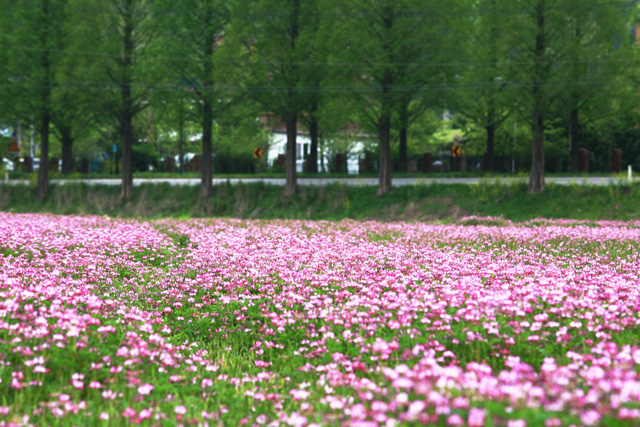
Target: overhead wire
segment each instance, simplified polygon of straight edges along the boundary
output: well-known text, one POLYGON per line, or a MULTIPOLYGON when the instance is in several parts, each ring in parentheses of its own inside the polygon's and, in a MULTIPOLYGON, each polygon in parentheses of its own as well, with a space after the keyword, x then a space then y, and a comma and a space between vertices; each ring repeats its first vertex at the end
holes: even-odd
MULTIPOLYGON (((538 81, 518 81, 504 82, 500 85, 482 82, 455 84, 419 85, 398 85, 391 87, 390 92, 421 92, 467 90, 485 90, 506 89, 539 87, 584 86, 591 86, 637 84, 637 80, 625 79, 613 79, 606 77, 602 77, 595 79, 553 79, 538 81)), ((353 92, 366 93, 377 93, 382 91, 383 87, 378 85, 309 86, 244 86, 221 85, 210 88, 209 93, 283 93, 292 91, 296 93, 349 93, 353 92)), ((99 85, 95 81, 92 85, 74 84, 42 84, 17 82, 13 84, 0 84, 0 88, 15 87, 25 89, 41 89, 79 91, 101 91, 118 92, 122 90, 125 85, 109 82, 99 85)), ((187 92, 193 87, 186 85, 149 85, 140 83, 128 85, 129 89, 133 91, 150 92, 187 92)), ((22 79, 22 81, 33 81, 39 79, 22 79)))

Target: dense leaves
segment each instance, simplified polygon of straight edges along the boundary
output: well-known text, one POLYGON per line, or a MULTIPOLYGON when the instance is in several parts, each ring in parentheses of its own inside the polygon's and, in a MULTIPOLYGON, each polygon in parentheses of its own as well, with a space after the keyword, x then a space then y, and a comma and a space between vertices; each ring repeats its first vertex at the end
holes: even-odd
MULTIPOLYGON (((0 60, 0 125, 14 128, 20 142, 26 142, 26 130, 33 126, 42 164, 47 163, 49 129, 56 128, 50 154, 63 158, 63 172, 72 170, 72 150, 81 145, 84 156, 103 157, 116 143, 123 174, 123 196, 131 196, 132 145, 149 144, 163 158, 191 151, 200 153, 201 195, 210 195, 213 164, 219 160, 253 166, 252 148, 269 146, 257 126, 287 132, 287 195, 296 192, 296 172, 304 154, 297 145, 298 132, 308 133, 311 140, 306 169, 314 174, 327 155, 343 154, 345 142, 356 137, 368 145, 367 169, 377 169, 380 175, 379 194, 390 189, 392 171, 408 171, 409 155, 438 154, 443 169, 455 136, 469 161, 452 164, 452 169, 512 170, 497 158, 509 156, 514 169, 531 169, 530 191, 544 189, 544 170, 580 172, 578 157, 581 148, 595 153, 591 163, 602 171, 611 171, 614 149, 622 149, 625 163, 638 165, 640 155, 634 134, 638 122, 635 37, 636 2, 577 2, 573 0, 457 0, 444 3, 432 0, 272 1, 252 2, 208 0, 23 0, 7 3, 3 10, 0 60), (511 143, 512 123, 521 121, 519 147, 511 143)), ((41 169, 39 196, 47 189, 47 168, 41 169)), ((245 169, 225 165, 219 170, 245 169)))

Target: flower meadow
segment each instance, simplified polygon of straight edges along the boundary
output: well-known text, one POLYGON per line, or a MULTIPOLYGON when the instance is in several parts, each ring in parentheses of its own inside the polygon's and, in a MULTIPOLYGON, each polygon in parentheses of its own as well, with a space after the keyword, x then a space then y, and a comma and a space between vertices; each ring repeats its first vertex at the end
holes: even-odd
POLYGON ((465 218, 453 224, 233 220, 223 219, 137 221, 90 217, 0 213, 0 425, 117 426, 131 424, 166 426, 418 426, 640 426, 640 257, 640 222, 545 220, 514 223, 497 218, 465 218))

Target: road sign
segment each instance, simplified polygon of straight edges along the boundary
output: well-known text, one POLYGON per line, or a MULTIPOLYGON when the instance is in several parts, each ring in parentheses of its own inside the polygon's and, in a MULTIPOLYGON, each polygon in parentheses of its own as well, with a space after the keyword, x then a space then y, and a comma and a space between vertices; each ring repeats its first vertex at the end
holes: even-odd
POLYGON ((461 146, 453 145, 451 150, 452 156, 452 157, 456 158, 461 157, 461 146))
POLYGON ((20 151, 17 143, 14 139, 10 145, 8 151, 13 153, 17 153, 20 151))
POLYGON ((258 159, 262 157, 262 149, 259 147, 255 147, 253 151, 254 158, 258 159))

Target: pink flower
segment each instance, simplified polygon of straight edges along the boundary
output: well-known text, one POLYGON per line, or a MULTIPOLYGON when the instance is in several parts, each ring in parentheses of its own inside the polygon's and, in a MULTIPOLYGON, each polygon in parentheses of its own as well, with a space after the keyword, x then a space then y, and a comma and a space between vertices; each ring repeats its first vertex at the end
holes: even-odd
POLYGON ((395 399, 397 403, 402 404, 404 404, 408 402, 408 397, 407 393, 403 393, 405 392, 401 393, 398 393, 398 394, 395 399))
POLYGON ((99 416, 99 419, 102 420, 109 420, 109 414, 105 412, 101 412, 99 416))
POLYGON ((122 416, 128 418, 134 417, 136 415, 136 411, 131 407, 128 407, 123 411, 122 416))
POLYGON ((152 415, 152 411, 149 409, 143 409, 139 412, 138 416, 138 420, 143 421, 141 420, 150 419, 152 415))
POLYGON ((111 390, 106 390, 101 393, 103 399, 107 400, 113 400, 117 397, 117 393, 111 390))
POLYGON ((175 410, 174 408, 176 414, 182 415, 186 414, 187 410, 185 406, 184 405, 180 405, 180 406, 175 407, 175 410))
POLYGON ((286 422, 289 426, 296 427, 302 427, 307 425, 307 418, 301 415, 296 412, 294 412, 287 418, 286 422))
POLYGON ((140 395, 149 395, 154 388, 154 386, 148 383, 146 383, 140 386, 139 386, 137 390, 140 395))
POLYGON ((123 346, 119 348, 116 353, 116 356, 121 357, 127 357, 129 354, 129 349, 125 346, 123 346))
POLYGON ((456 414, 451 414, 447 419, 447 425, 452 426, 461 426, 465 423, 463 419, 460 415, 456 414))
POLYGON ((452 407, 458 409, 464 409, 468 408, 469 404, 469 402, 467 398, 461 396, 455 397, 451 403, 452 407))
POLYGON ((483 427, 485 423, 485 413, 484 409, 472 407, 469 412, 468 417, 468 427, 483 427))
POLYGON ((362 404, 356 404, 351 407, 351 415, 352 419, 359 420, 363 420, 365 419, 367 415, 367 411, 364 405, 362 404))
POLYGON ((414 383, 413 381, 407 378, 397 378, 393 380, 392 386, 395 388, 409 389, 409 388, 413 387, 414 383))
POLYGON ((418 415, 423 412, 426 407, 426 403, 422 401, 414 401, 409 405, 408 412, 410 415, 414 417, 418 415))
POLYGON ((289 393, 293 398, 293 399, 297 401, 302 400, 306 400, 309 396, 311 394, 309 391, 303 390, 292 389, 289 393))
POLYGON ((596 410, 592 409, 585 412, 585 413, 580 416, 581 421, 587 426, 590 426, 597 425, 598 421, 600 420, 601 416, 596 410))

